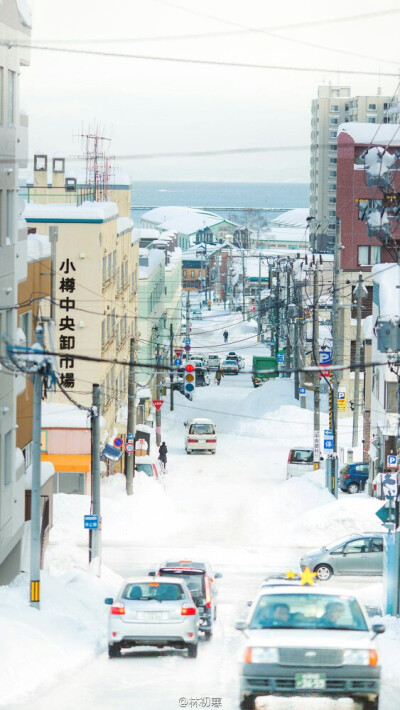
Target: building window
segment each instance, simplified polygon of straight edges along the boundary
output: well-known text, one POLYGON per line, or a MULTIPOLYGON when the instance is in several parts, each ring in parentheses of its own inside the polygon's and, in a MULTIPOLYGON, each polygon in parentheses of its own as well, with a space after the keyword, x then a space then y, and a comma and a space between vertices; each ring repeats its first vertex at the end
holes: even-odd
POLYGON ((376 264, 381 263, 381 246, 358 246, 358 260, 357 262, 359 266, 371 266, 376 264))
POLYGON ((191 270, 191 276, 192 278, 195 277, 195 270, 191 270))
POLYGON ((12 126, 15 125, 15 93, 16 73, 9 70, 8 73, 8 125, 12 126))
POLYGON ((19 321, 19 327, 21 328, 25 335, 26 342, 26 346, 29 347, 32 343, 32 311, 27 311, 20 316, 19 321))
POLYGON ((339 106, 337 105, 331 105, 330 110, 333 111, 339 111, 339 106))
POLYGON ((6 486, 10 484, 12 479, 12 439, 13 433, 11 429, 10 431, 5 434, 4 441, 4 485, 6 486))
POLYGON ((369 117, 367 120, 368 123, 376 123, 376 118, 374 117, 369 117))
POLYGON ((368 104, 368 110, 376 110, 376 104, 368 104))
POLYGON ((332 191, 336 191, 336 183, 333 183, 329 184, 329 190, 332 191))
POLYGON ((335 158, 331 157, 329 160, 330 164, 337 164, 337 158, 335 158))
POLYGON ((398 386, 397 382, 385 382, 385 395, 384 408, 386 412, 395 414, 398 410, 397 397, 398 386))
POLYGON ((329 170, 329 177, 332 178, 336 178, 337 174, 335 170, 331 170, 330 172, 329 170))
POLYGON ((336 203, 336 197, 330 197, 329 199, 329 203, 334 204, 336 203))
POLYGON ((329 148, 330 151, 337 151, 337 145, 330 145, 329 148))
POLYGON ((339 121, 339 119, 337 118, 331 118, 330 120, 330 124, 333 125, 337 125, 339 121))
POLYGON ((337 135, 337 131, 332 131, 332 129, 329 133, 330 140, 335 139, 336 139, 337 135))
POLYGON ((334 211, 329 211, 329 215, 330 217, 334 217, 336 216, 336 212, 334 211))
POLYGON ((183 270, 183 277, 186 278, 187 276, 187 270, 185 270, 187 269, 183 270))

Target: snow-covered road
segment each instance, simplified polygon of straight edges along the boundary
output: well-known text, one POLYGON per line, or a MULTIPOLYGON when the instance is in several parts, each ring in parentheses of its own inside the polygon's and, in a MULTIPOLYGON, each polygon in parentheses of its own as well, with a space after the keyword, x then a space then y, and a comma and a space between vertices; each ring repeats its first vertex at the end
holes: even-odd
MULTIPOLYGON (((117 574, 123 576, 145 573, 166 557, 206 557, 223 576, 219 584, 218 620, 212 640, 201 643, 197 660, 187 659, 180 652, 135 650, 120 659, 109 660, 105 650, 106 608, 97 622, 97 644, 104 650, 90 662, 85 661, 55 679, 51 664, 48 681, 44 678, 38 693, 29 693, 17 703, 8 702, 7 707, 33 710, 106 709, 174 710, 184 706, 179 698, 220 698, 223 710, 238 708, 238 658, 241 636, 234 628, 234 621, 246 613, 246 601, 252 598, 264 576, 269 572, 296 569, 302 552, 355 529, 377 529, 374 513, 379 504, 365 496, 343 496, 337 503, 322 486, 322 476, 318 473, 301 480, 285 481, 287 454, 291 444, 312 442, 312 410, 301 410, 293 398, 293 382, 280 378, 254 391, 250 378, 251 358, 254 352, 265 352, 265 346, 256 343, 254 323, 242 323, 240 314, 213 313, 196 323, 192 340, 194 351, 223 353, 233 349, 246 359, 245 373, 224 378, 220 387, 214 385, 197 389, 194 401, 190 402, 177 393, 174 412, 169 412, 169 402, 165 402, 162 412, 162 431, 169 450, 167 479, 165 492, 153 481, 135 481, 135 496, 129 500, 124 494, 122 475, 103 484, 103 563, 117 574), (217 423, 218 443, 216 455, 185 455, 183 422, 192 416, 209 416, 217 423), (229 342, 225 347, 221 341, 226 323, 230 332, 229 342)), ((57 496, 55 525, 48 557, 50 571, 67 574, 74 565, 82 566, 83 551, 87 541, 81 522, 87 506, 84 496, 57 496)), ((394 710, 396 692, 389 656, 400 649, 394 626, 391 630, 393 639, 386 642, 387 673, 386 688, 382 695, 381 710, 394 710)), ((340 586, 363 587, 375 580, 344 580, 339 580, 340 586)), ((109 586, 115 586, 118 581, 110 579, 109 586)))

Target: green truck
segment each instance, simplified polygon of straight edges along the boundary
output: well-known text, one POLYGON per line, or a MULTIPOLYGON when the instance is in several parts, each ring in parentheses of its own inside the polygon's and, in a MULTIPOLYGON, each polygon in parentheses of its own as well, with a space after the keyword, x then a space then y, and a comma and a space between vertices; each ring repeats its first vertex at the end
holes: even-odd
POLYGON ((267 380, 275 378, 279 376, 278 365, 278 361, 276 357, 268 356, 253 356, 252 377, 252 382, 254 387, 257 387, 263 384, 267 380))

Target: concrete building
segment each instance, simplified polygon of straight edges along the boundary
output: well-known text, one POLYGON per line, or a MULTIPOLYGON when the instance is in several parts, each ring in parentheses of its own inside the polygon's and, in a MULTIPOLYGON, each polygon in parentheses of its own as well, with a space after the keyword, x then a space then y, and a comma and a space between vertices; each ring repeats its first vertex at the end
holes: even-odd
POLYGON ((333 246, 335 233, 337 166, 337 132, 339 125, 346 122, 388 123, 391 97, 378 94, 369 96, 352 96, 350 87, 325 85, 318 87, 318 97, 312 101, 311 120, 310 207, 310 216, 316 219, 310 223, 310 243, 315 245, 316 251, 326 251, 333 246))
POLYGON ((26 167, 28 121, 26 115, 20 115, 20 78, 21 68, 30 64, 30 18, 27 9, 15 0, 4 0, 0 5, 0 78, 1 90, 0 113, 0 140, 3 154, 0 175, 0 308, 0 358, 3 364, 0 375, 0 584, 7 584, 20 570, 21 551, 25 514, 25 462, 20 450, 16 449, 16 413, 17 397, 25 388, 25 377, 15 377, 7 367, 12 367, 6 357, 4 337, 10 343, 16 343, 18 284, 26 278, 26 228, 19 220, 18 179, 18 167, 26 167), (9 46, 6 41, 11 39, 15 42, 9 46), (21 45, 16 46, 16 39, 21 45))
MULTIPOLYGON (((382 193, 376 188, 369 188, 367 184, 362 154, 369 145, 386 145, 390 143, 389 152, 394 152, 400 145, 400 138, 397 125, 384 125, 379 127, 366 123, 352 123, 346 122, 338 127, 337 164, 337 215, 341 223, 341 240, 343 248, 341 252, 341 267, 342 271, 339 285, 342 302, 340 332, 344 333, 341 344, 341 360, 346 366, 354 361, 355 351, 356 310, 354 290, 356 286, 359 272, 363 274, 364 297, 362 303, 362 320, 372 314, 373 285, 370 271, 373 265, 393 261, 391 254, 375 237, 368 237, 367 218, 369 209, 382 207, 382 193)), ((345 393, 346 406, 339 411, 339 416, 351 416, 352 410, 351 405, 354 400, 354 369, 342 371, 340 386, 345 393)), ((400 180, 397 172, 393 171, 394 189, 400 191, 400 180)))

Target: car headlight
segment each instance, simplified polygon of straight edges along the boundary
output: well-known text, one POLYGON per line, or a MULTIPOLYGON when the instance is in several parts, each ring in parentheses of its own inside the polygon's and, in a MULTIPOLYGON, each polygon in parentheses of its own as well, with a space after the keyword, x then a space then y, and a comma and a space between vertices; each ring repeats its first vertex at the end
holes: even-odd
POLYGON ((374 651, 370 650, 362 649, 345 649, 343 653, 343 665, 371 665, 370 661, 371 659, 371 653, 376 655, 374 651))
POLYGON ((248 647, 245 651, 244 659, 245 663, 278 663, 279 659, 278 652, 278 648, 260 647, 248 647))

